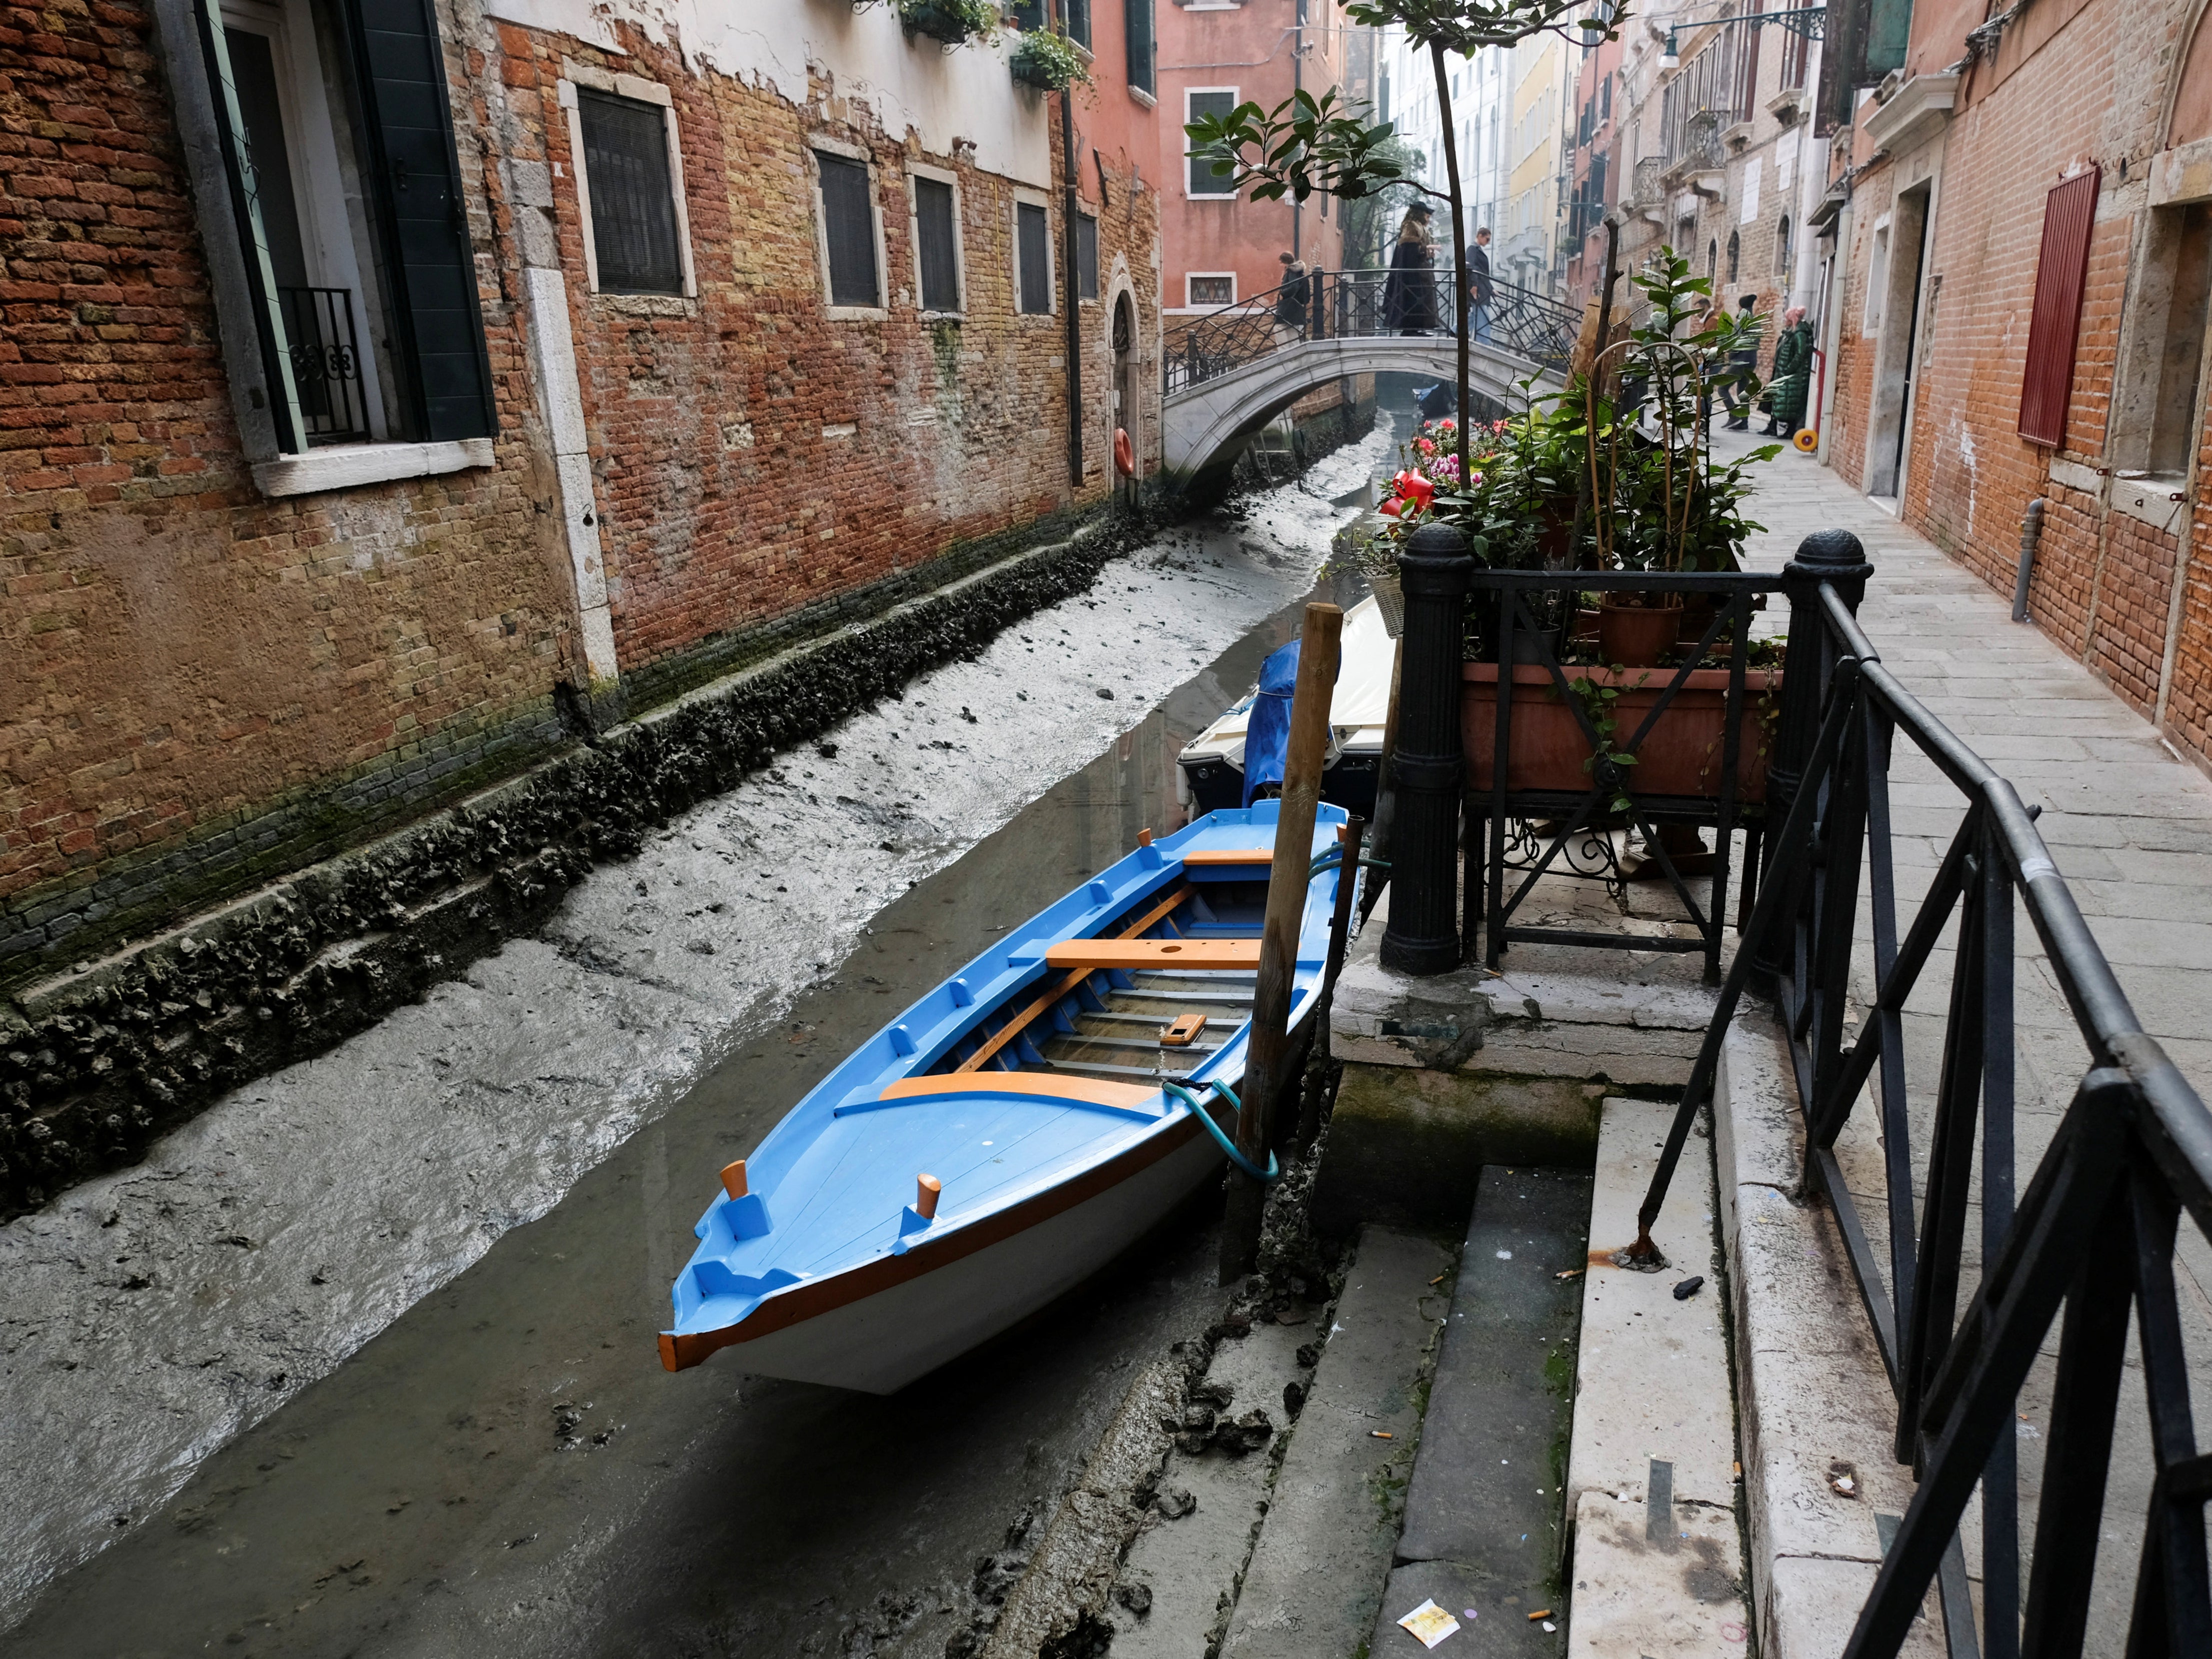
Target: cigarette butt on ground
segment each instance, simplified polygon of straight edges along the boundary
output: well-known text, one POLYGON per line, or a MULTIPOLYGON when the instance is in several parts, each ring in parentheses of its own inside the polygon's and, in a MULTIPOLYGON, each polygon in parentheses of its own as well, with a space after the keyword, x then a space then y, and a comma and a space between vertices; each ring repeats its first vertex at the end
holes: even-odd
POLYGON ((1432 1286, 1441 1283, 1446 1275, 1441 1273, 1428 1282, 1432 1286))
POLYGON ((1533 1622, 1545 1619, 1550 1616, 1552 1610, 1547 1607, 1533 1612, 1527 1615, 1528 1621, 1533 1622))
POLYGON ((1370 1437, 1386 1440, 1394 1439, 1394 1436, 1390 1431, 1370 1431, 1370 1437))

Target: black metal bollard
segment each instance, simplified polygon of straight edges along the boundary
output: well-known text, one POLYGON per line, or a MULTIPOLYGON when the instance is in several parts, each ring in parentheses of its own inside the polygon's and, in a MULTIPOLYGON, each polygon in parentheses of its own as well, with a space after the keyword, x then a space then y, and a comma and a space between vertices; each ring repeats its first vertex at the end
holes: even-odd
MULTIPOLYGON (((1774 748, 1767 769, 1766 823, 1772 829, 1787 818, 1818 734, 1833 656, 1818 589, 1828 583, 1855 616, 1874 569, 1857 536, 1845 530, 1830 529, 1807 536, 1782 574, 1791 608, 1786 668, 1774 748)), ((1790 929, 1785 921, 1769 939, 1749 941, 1755 951, 1753 962, 1761 976, 1769 979, 1784 970, 1790 929)), ((1792 875, 1774 867, 1778 837, 1769 835, 1762 845, 1761 884, 1792 875)), ((1795 919, 1794 905, 1780 913, 1795 919)))
POLYGON ((1456 842, 1464 755, 1461 730, 1462 649, 1465 603, 1475 565, 1464 535, 1445 524, 1421 526, 1410 538, 1399 559, 1406 606, 1397 744, 1391 763, 1395 819, 1392 831, 1389 921, 1380 948, 1382 963, 1394 969, 1422 976, 1447 973, 1460 966, 1456 842))

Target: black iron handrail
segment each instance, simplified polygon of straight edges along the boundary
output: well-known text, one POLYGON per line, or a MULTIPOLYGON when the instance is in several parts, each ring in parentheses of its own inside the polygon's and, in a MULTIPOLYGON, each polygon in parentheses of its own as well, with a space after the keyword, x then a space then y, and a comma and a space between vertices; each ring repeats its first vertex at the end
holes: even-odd
POLYGON ((1895 1452, 1919 1479, 1846 1650, 1848 1659, 1892 1659, 1934 1583, 1952 1654, 2070 1659, 2083 1649, 2129 1323, 2138 1324, 2156 1475, 2136 1581, 2129 1652, 2212 1653, 2203 1504, 2212 1495, 2212 1459, 2197 1451, 2172 1272, 2180 1212, 2212 1235, 2212 1114, 2142 1027, 2014 787, 1925 708, 1883 664, 1854 616, 1869 567, 1846 532, 1810 538, 1781 577, 1792 601, 1789 667, 1771 782, 1764 881, 1640 1213, 1643 1251, 1696 1115, 1711 1097, 1725 1035, 1755 972, 1771 976, 1806 1138, 1805 1184, 1831 1205, 1899 1405, 1895 1452), (2054 1139, 2014 1207, 2014 906, 2026 914, 2091 1060, 2054 1139), (1966 811, 1925 897, 1900 937, 1889 819, 1889 761, 1899 732, 1958 789, 1966 811), (1916 1220, 1903 1011, 1956 913, 1958 923, 1923 1206, 1916 1220), (2027 1594, 2021 1586, 2014 1402, 2063 1305, 2064 1315, 2027 1594), (1834 1147, 1869 1082, 1877 1084, 1890 1248, 1887 1273, 1872 1249, 1834 1147), (1984 1620, 1978 1632, 1957 1531, 1978 1484, 1982 1491, 1984 1620), (1955 1310, 1965 1277, 1978 1118, 1982 1275, 1962 1317, 1955 1310), (1875 992, 1855 1034, 1847 1030, 1855 955, 1870 944, 1875 992))
MULTIPOLYGON (((1170 397, 1310 340, 1381 337, 1407 332, 1407 314, 1389 304, 1388 270, 1322 271, 1310 273, 1192 324, 1164 356, 1163 392, 1170 397)), ((1580 318, 1562 302, 1515 284, 1492 279, 1489 301, 1476 321, 1476 337, 1556 373, 1564 368, 1575 344, 1580 318)), ((1433 314, 1423 305, 1413 320, 1428 320, 1427 334, 1450 336, 1459 314, 1452 272, 1431 273, 1433 314)))
POLYGON ((305 435, 311 445, 356 441, 371 437, 365 397, 364 366, 356 330, 349 289, 283 286, 276 290, 305 435))

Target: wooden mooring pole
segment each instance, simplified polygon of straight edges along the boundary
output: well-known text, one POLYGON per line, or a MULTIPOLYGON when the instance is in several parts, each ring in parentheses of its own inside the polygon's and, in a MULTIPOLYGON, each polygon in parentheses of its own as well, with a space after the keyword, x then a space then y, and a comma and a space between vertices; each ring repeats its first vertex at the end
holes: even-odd
MULTIPOLYGON (((1274 1132, 1277 1100, 1298 1068, 1286 1034, 1302 919, 1308 895, 1314 830, 1328 735, 1330 707, 1339 668, 1342 611, 1334 605, 1310 604, 1305 609, 1285 769, 1236 1140, 1240 1151, 1255 1164, 1263 1164, 1274 1132)), ((1232 1167, 1222 1243, 1220 1280, 1225 1285, 1251 1272, 1256 1263, 1265 1198, 1263 1183, 1232 1167)))

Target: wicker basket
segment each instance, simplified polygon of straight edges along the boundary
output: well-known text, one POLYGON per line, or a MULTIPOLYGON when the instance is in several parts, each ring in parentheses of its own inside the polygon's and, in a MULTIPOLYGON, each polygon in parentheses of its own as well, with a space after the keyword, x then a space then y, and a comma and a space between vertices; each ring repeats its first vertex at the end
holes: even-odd
POLYGON ((1389 636, 1395 640, 1403 636, 1405 618, 1405 601, 1400 573, 1393 571, 1388 574, 1369 574, 1368 580, 1389 636))

